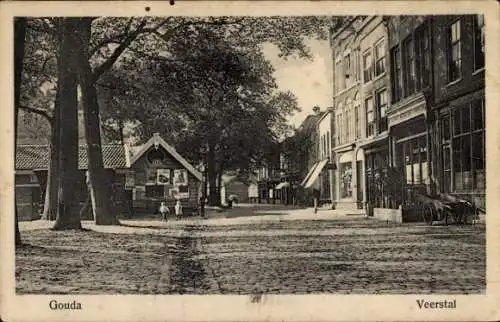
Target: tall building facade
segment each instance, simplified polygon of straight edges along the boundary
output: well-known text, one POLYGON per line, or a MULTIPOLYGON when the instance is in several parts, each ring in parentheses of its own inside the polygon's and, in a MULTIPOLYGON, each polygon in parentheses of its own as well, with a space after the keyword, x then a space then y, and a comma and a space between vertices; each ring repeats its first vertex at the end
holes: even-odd
POLYGON ((334 145, 336 208, 362 207, 368 205, 372 208, 395 208, 410 209, 414 207, 415 194, 426 194, 438 197, 442 194, 450 194, 470 201, 482 208, 485 204, 485 95, 484 68, 485 64, 484 19, 479 15, 430 16, 390 16, 350 17, 331 37, 331 47, 334 59, 333 138, 334 145))
POLYGON ((371 190, 374 172, 388 163, 388 128, 387 113, 390 103, 390 90, 387 29, 386 22, 381 16, 361 17, 357 16, 347 20, 343 28, 332 35, 331 44, 335 59, 334 76, 335 151, 337 167, 336 173, 336 208, 363 208, 366 202, 371 200, 380 199, 378 191, 371 190))
POLYGON ((444 16, 433 18, 434 73, 433 102, 429 117, 433 141, 432 150, 434 157, 433 172, 437 193, 450 193, 472 202, 479 207, 485 207, 486 170, 485 159, 485 44, 485 24, 483 15, 463 15, 461 16, 444 16))

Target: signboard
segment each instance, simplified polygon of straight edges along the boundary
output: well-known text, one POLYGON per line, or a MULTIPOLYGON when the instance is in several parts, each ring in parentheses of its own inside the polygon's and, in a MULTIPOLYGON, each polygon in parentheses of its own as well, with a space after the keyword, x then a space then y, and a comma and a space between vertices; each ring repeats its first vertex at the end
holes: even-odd
POLYGON ((175 187, 180 186, 187 185, 188 181, 187 169, 176 169, 174 170, 174 174, 173 183, 175 187))
POLYGON ((158 169, 157 172, 157 184, 161 185, 165 185, 170 183, 170 169, 158 169))
POLYGON ((421 115, 426 115, 426 105, 425 101, 424 101, 414 105, 413 104, 406 107, 400 110, 396 110, 393 114, 388 115, 388 122, 390 127, 397 125, 421 115))

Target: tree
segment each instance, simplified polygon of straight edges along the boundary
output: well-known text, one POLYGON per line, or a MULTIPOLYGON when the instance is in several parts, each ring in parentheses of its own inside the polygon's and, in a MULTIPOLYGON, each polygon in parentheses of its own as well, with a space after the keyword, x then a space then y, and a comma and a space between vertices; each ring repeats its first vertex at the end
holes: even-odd
POLYGON ((266 147, 275 142, 286 127, 286 116, 297 110, 296 100, 291 93, 276 91, 276 84, 272 74, 274 70, 261 51, 253 48, 235 48, 233 44, 208 28, 195 28, 186 34, 171 40, 170 59, 156 63, 154 77, 168 88, 168 96, 164 102, 168 106, 154 107, 155 117, 149 117, 150 112, 140 119, 142 127, 167 134, 178 148, 179 152, 187 156, 195 163, 201 162, 205 164, 209 186, 209 203, 215 204, 219 202, 218 187, 222 173, 226 170, 250 169, 264 156, 266 147), (172 138, 171 126, 167 129, 171 115, 175 115, 181 124, 181 130, 172 138))
MULTIPOLYGON (((16 160, 17 132, 18 115, 20 106, 21 84, 22 80, 23 64, 25 45, 26 23, 26 18, 16 18, 14 21, 14 54, 15 80, 14 89, 15 93, 14 102, 15 117, 14 144, 15 148, 14 153, 15 158, 14 161, 14 165, 16 160)), ((20 246, 22 243, 21 237, 19 229, 18 219, 17 204, 15 210, 15 243, 16 247, 20 246)))
POLYGON ((58 162, 59 168, 57 209, 57 216, 53 229, 57 230, 70 229, 80 229, 81 225, 74 186, 74 181, 78 174, 78 148, 77 93, 78 75, 75 67, 78 66, 78 47, 80 43, 78 38, 79 24, 79 18, 63 18, 61 24, 60 54, 58 78, 57 93, 60 106, 59 111, 56 115, 59 132, 58 143, 61 151, 58 162))
POLYGON ((50 157, 45 193, 45 199, 42 219, 55 220, 57 211, 58 165, 59 154, 58 139, 58 126, 56 125, 58 109, 58 103, 56 87, 57 83, 60 35, 59 18, 29 18, 27 22, 27 28, 25 62, 21 95, 21 103, 20 107, 23 111, 31 114, 32 127, 36 127, 36 137, 46 137, 49 143, 50 157))
POLYGON ((79 43, 77 48, 78 58, 77 67, 84 111, 85 127, 85 132, 87 144, 87 148, 89 185, 89 193, 91 197, 93 214, 96 225, 117 225, 119 222, 110 203, 111 197, 111 189, 112 185, 109 177, 105 171, 102 153, 99 116, 99 107, 97 93, 94 83, 88 55, 91 31, 91 26, 92 18, 81 18, 78 27, 78 37, 79 43))

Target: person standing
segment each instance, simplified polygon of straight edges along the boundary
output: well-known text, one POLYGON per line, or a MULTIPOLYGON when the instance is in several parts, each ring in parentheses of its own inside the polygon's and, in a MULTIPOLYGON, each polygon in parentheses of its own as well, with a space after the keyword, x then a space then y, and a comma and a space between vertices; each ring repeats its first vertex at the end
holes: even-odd
POLYGON ((161 214, 162 218, 163 221, 167 221, 167 216, 169 212, 169 210, 165 203, 166 202, 161 202, 161 206, 160 206, 159 210, 161 214))
POLYGON ((313 189, 313 195, 314 209, 314 213, 317 213, 318 209, 318 205, 320 196, 320 191, 317 189, 313 189))
POLYGON ((175 205, 175 210, 176 218, 179 219, 182 217, 183 213, 183 208, 180 200, 177 200, 176 204, 175 205))

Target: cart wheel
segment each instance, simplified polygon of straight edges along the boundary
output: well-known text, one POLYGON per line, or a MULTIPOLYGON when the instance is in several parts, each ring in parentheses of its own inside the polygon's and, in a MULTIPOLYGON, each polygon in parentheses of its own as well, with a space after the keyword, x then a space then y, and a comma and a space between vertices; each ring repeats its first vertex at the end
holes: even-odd
POLYGON ((422 217, 425 223, 426 223, 429 225, 431 225, 434 219, 434 212, 432 206, 426 205, 421 205, 421 211, 422 217))

